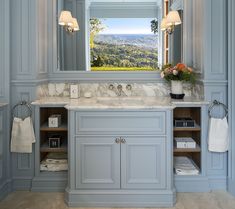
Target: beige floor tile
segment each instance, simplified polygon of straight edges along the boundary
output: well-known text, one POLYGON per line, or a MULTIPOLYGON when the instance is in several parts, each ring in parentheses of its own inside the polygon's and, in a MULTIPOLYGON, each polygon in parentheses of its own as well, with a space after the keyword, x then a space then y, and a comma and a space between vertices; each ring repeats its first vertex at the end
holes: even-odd
MULTIPOLYGON (((70 209, 64 202, 64 193, 50 193, 28 192, 15 192, 10 194, 10 195, 0 202, 0 209, 70 209)), ((177 202, 175 206, 170 209, 235 209, 235 198, 226 192, 222 191, 218 191, 210 193, 177 193, 177 202)), ((72 208, 75 209, 95 209, 93 208, 72 208)), ((117 209, 126 209, 124 208, 114 208, 117 209)), ((153 209, 162 209, 160 208, 150 208, 153 209)), ((112 209, 110 208, 101 208, 104 209, 112 209)), ((168 208, 163 208, 166 209, 168 208)))

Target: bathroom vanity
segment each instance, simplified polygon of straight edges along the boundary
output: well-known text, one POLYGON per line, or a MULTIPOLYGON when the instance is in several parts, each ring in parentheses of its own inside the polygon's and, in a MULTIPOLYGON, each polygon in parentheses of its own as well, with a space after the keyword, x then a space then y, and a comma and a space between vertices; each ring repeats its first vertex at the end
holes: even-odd
POLYGON ((36 122, 36 126, 43 126, 35 133, 39 139, 36 143, 35 149, 37 154, 35 158, 36 174, 32 182, 32 191, 57 190, 64 191, 67 184, 65 199, 69 206, 87 206, 92 207, 97 206, 110 207, 168 207, 173 206, 176 200, 176 191, 210 191, 209 184, 207 179, 204 159, 206 151, 206 140, 205 131, 207 120, 200 120, 206 113, 206 102, 192 99, 187 99, 180 101, 172 100, 167 97, 158 98, 154 97, 118 97, 112 98, 108 97, 86 98, 73 99, 52 97, 39 100, 33 103, 36 107, 36 117, 40 118, 40 122, 36 122), (44 135, 45 109, 49 112, 58 113, 57 109, 67 114, 66 118, 65 130, 56 129, 53 131, 66 131, 68 144, 66 149, 46 148, 41 141, 44 135), (40 163, 43 158, 42 152, 63 152, 68 154, 69 167, 68 172, 60 172, 40 171, 40 163), (187 156, 194 160, 200 170, 199 176, 179 176, 174 174, 173 165, 173 156, 187 156), (173 145, 173 136, 189 136, 195 138, 198 146, 194 149, 176 149, 173 145), (198 125, 193 128, 180 128, 173 127, 173 117, 181 115, 185 117, 193 117, 198 125))
POLYGON ((81 106, 69 105, 65 105, 69 112, 69 154, 70 164, 68 188, 66 190, 66 200, 69 206, 92 206, 141 207, 172 206, 175 201, 175 192, 173 184, 172 155, 172 113, 173 107, 168 105, 164 106, 158 105, 155 101, 155 107, 149 109, 145 107, 140 108, 130 106, 128 101, 123 100, 122 107, 115 106, 112 102, 105 102, 111 106, 104 108, 101 106, 90 110, 81 108, 81 106))

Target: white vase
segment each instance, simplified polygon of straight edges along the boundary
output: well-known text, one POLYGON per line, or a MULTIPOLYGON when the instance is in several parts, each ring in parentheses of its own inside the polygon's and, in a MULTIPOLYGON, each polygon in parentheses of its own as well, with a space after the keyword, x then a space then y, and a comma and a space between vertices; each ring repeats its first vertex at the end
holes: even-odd
POLYGON ((179 81, 171 80, 171 93, 174 94, 183 94, 183 86, 182 81, 179 81))

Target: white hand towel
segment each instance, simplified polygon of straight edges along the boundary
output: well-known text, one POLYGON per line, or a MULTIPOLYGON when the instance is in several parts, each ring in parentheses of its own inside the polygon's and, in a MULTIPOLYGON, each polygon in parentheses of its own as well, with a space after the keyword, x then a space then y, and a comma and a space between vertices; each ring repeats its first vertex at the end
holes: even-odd
POLYGON ((208 147, 209 151, 214 152, 224 152, 228 151, 229 142, 228 129, 228 124, 227 119, 225 116, 223 119, 217 118, 210 118, 209 126, 208 141, 208 147))
POLYGON ((33 128, 33 125, 30 117, 25 118, 24 120, 20 118, 15 117, 13 120, 13 123, 11 137, 11 152, 24 153, 32 153, 32 143, 35 143, 35 136, 33 128))

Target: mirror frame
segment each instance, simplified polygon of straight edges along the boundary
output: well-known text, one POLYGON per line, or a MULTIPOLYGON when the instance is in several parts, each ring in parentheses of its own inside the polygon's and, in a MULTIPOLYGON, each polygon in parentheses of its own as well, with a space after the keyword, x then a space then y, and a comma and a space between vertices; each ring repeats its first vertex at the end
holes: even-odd
MULTIPOLYGON (((49 4, 48 13, 48 28, 50 29, 48 35, 49 49, 48 56, 48 60, 50 60, 49 65, 49 72, 48 76, 50 80, 55 82, 68 81, 86 81, 90 82, 109 81, 107 82, 116 81, 139 82, 165 82, 161 79, 159 71, 141 71, 133 72, 115 71, 117 72, 112 71, 108 72, 109 71, 101 71, 97 72, 87 71, 60 71, 57 67, 57 13, 56 0, 52 0, 50 6, 49 4)), ((161 7, 157 7, 159 8, 159 12, 158 12, 160 19, 162 15, 161 7)), ((162 44, 161 48, 163 48, 162 32, 159 37, 162 44)), ((85 16, 87 19, 88 12, 86 12, 85 16)), ((85 41, 89 44, 89 38, 85 41)), ((87 57, 86 63, 87 65, 89 61, 87 57)), ((86 5, 86 8, 89 9, 89 5, 86 5)), ((88 25, 85 26, 88 28, 88 25)), ((89 47, 86 48, 89 49, 89 47)), ((88 53, 90 52, 85 52, 88 53)))

